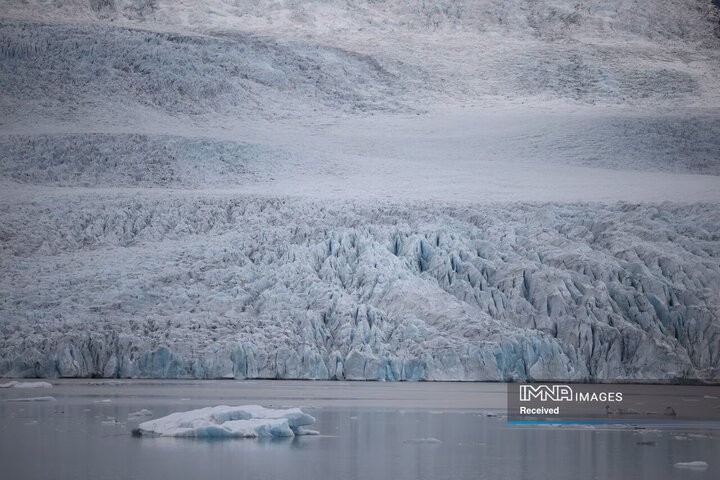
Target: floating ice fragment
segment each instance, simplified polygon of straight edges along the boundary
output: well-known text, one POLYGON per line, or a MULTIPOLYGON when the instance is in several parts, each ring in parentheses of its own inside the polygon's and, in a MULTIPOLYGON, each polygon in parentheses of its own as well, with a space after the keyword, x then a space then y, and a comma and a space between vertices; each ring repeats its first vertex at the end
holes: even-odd
POLYGON ((45 382, 25 382, 11 381, 3 384, 0 384, 0 388, 51 388, 52 384, 45 382))
POLYGON ((708 468, 708 463, 703 461, 691 461, 689 462, 679 462, 674 464, 674 467, 678 468, 691 469, 700 470, 704 470, 708 468))
POLYGON ((319 433, 303 427, 315 423, 315 418, 303 412, 298 408, 278 409, 270 409, 255 405, 245 406, 224 406, 208 407, 190 411, 174 413, 161 418, 141 423, 138 429, 132 433, 138 435, 178 437, 214 438, 291 437, 297 435, 310 435, 319 433))
POLYGON ((138 417, 151 416, 153 412, 147 409, 141 409, 141 410, 134 412, 129 413, 127 417, 138 417))
POLYGON ((432 437, 424 437, 422 438, 418 438, 409 440, 404 443, 415 444, 438 444, 443 443, 439 439, 432 437))
POLYGON ((294 427, 293 431, 295 435, 319 435, 319 431, 305 428, 306 427, 300 426, 295 428, 294 427))

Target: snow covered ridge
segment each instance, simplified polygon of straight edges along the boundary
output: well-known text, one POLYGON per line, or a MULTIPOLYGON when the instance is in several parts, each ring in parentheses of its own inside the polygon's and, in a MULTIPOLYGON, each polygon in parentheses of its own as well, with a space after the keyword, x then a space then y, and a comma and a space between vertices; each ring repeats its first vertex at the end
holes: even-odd
POLYGON ((315 418, 303 412, 299 408, 279 409, 270 409, 256 405, 236 406, 238 407, 222 406, 210 407, 184 412, 173 413, 165 417, 140 423, 138 430, 139 435, 150 436, 207 438, 246 438, 269 437, 290 437, 298 435, 315 435, 319 432, 305 428, 315 422, 315 418))
POLYGON ((0 375, 52 377, 259 378, 422 380, 605 379, 720 379, 720 318, 718 313, 720 276, 720 208, 715 204, 674 205, 522 204, 447 206, 427 204, 362 204, 291 199, 211 197, 205 193, 165 198, 145 194, 67 197, 61 202, 30 201, 0 206, 0 293, 0 375))

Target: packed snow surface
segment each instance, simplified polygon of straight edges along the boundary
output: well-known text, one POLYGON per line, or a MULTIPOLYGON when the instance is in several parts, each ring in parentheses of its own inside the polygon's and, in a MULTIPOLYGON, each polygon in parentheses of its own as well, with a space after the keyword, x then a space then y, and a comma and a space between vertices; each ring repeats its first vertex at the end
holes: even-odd
POLYGON ((190 411, 174 413, 161 418, 144 422, 139 425, 139 430, 142 435, 152 435, 170 437, 223 438, 291 437, 297 435, 317 434, 317 432, 304 428, 315 423, 315 418, 303 412, 299 408, 277 409, 270 409, 255 405, 233 407, 227 406, 208 407, 190 411))

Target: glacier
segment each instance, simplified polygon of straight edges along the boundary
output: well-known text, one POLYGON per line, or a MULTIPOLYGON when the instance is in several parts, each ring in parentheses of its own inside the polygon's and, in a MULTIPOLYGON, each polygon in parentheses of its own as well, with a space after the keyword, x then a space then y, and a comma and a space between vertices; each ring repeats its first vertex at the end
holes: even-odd
POLYGON ((411 381, 432 380, 720 381, 720 26, 720 11, 710 0, 648 0, 641 9, 632 1, 361 0, 157 1, 7 0, 0 11, 0 377, 315 379, 411 381))
POLYGON ((274 378, 408 380, 625 379, 717 378, 720 340, 718 310, 720 212, 716 205, 566 204, 503 204, 476 206, 333 203, 280 199, 187 197, 140 199, 131 193, 108 197, 71 199, 49 203, 30 202, 2 206, 2 335, 0 371, 4 376, 72 377, 76 376, 162 378, 274 378))

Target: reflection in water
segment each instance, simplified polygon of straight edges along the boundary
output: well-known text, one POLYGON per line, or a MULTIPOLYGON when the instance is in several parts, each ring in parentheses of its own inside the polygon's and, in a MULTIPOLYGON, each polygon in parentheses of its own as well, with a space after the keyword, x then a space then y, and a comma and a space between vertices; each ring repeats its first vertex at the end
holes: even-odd
MULTIPOLYGON (((118 394, 109 404, 75 398, 42 405, 0 402, 0 464, 4 470, 3 478, 46 479, 160 478, 238 478, 427 479, 590 479, 645 478, 654 480, 676 478, 720 478, 716 460, 720 447, 720 434, 708 429, 709 436, 681 436, 673 430, 631 430, 571 427, 556 428, 508 426, 502 418, 489 418, 477 412, 442 412, 371 408, 319 408, 306 410, 317 418, 321 435, 281 439, 200 440, 168 438, 133 438, 129 432, 141 420, 129 421, 127 415, 138 407, 118 394), (704 460, 711 464, 707 470, 689 473, 672 467, 674 462, 704 460)), ((202 406, 169 404, 153 406, 153 417, 202 406)))

